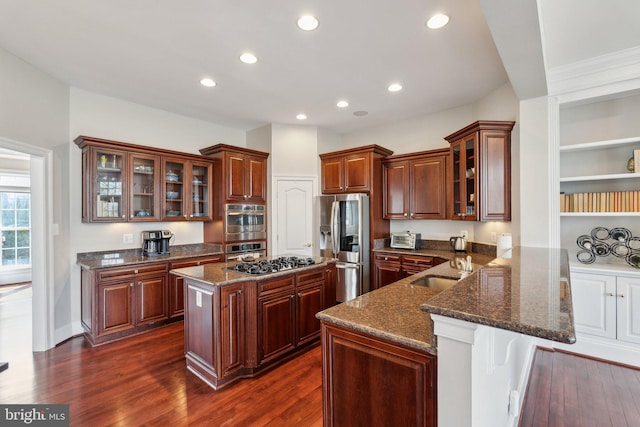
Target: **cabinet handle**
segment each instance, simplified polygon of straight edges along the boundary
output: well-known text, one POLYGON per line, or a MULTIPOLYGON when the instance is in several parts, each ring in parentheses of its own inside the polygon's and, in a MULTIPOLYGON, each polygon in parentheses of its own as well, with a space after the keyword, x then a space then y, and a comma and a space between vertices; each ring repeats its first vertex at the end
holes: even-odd
POLYGON ((300 292, 297 294, 299 299, 303 298, 302 297, 302 295, 300 292))
POLYGON ((384 257, 384 260, 387 261, 388 259, 388 257, 384 257))
POLYGON ((122 218, 125 219, 126 217, 126 215, 122 215, 122 218))
POLYGON ((238 295, 242 295, 243 293, 242 289, 240 289, 237 291, 238 295))
POLYGON ((293 295, 290 295, 290 299, 293 300, 295 296, 296 295, 291 294, 293 295))
POLYGON ((610 292, 605 295, 607 296, 611 296, 609 297, 614 296, 614 294, 610 292))
POLYGON ((138 274, 138 269, 135 269, 134 272, 134 274, 138 274))
POLYGON ((134 285, 134 284, 132 281, 130 284, 130 287, 133 287, 134 285))
POLYGON ((410 216, 413 217, 414 215, 413 211, 411 214, 410 212, 410 216))
POLYGON ((404 215, 406 217, 409 215, 405 212, 404 215))
POLYGON ((624 298, 624 294, 618 294, 618 297, 623 298, 624 298))

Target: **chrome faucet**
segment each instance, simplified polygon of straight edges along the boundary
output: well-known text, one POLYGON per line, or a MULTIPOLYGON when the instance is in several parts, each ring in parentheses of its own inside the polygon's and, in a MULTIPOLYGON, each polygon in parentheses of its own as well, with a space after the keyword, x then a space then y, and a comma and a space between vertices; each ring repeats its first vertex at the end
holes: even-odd
POLYGON ((469 275, 473 272, 473 267, 472 258, 471 256, 467 256, 465 261, 465 259, 456 258, 456 265, 462 278, 464 278, 469 275))

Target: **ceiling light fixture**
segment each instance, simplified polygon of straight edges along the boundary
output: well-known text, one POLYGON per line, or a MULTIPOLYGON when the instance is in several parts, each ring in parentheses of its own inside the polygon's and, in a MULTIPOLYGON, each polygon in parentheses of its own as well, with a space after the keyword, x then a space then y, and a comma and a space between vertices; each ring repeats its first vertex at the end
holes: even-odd
POLYGON ((394 84, 390 84, 387 89, 388 89, 389 92, 397 92, 401 90, 403 88, 401 84, 397 83, 392 83, 394 84))
POLYGON ((299 18, 297 22, 297 26, 301 29, 305 31, 312 31, 316 29, 319 25, 319 22, 317 18, 312 15, 304 15, 299 18))
POLYGON ((306 114, 302 113, 296 115, 296 119, 301 120, 306 120, 307 118, 306 114))
POLYGON ((200 80, 201 85, 202 85, 206 87, 214 87, 216 86, 216 82, 210 78, 204 78, 200 80))
POLYGON ((345 108, 349 106, 349 103, 345 100, 341 100, 336 103, 337 107, 341 108, 345 108))
POLYGON ((258 62, 258 58, 252 53, 248 52, 244 52, 239 58, 243 63, 248 64, 254 64, 258 62))
POLYGON ((426 22, 426 26, 431 29, 438 29, 444 27, 448 23, 450 19, 449 16, 442 14, 435 14, 426 22))

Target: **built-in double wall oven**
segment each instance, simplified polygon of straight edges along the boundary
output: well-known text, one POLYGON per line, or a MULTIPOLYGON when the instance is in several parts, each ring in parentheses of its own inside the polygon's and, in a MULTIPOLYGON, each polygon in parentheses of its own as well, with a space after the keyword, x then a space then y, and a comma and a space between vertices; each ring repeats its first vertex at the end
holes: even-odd
POLYGON ((249 255, 254 256, 264 256, 266 253, 266 229, 265 206, 253 204, 226 204, 224 211, 225 242, 231 242, 225 245, 225 251, 227 260, 235 259, 249 255))

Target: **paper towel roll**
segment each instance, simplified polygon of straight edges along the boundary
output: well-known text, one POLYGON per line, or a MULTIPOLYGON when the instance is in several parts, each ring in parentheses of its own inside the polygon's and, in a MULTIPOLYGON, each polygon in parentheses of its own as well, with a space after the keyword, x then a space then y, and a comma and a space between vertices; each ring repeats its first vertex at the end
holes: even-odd
POLYGON ((496 253, 498 257, 510 258, 510 251, 512 248, 512 235, 509 233, 503 233, 498 236, 497 241, 497 248, 496 253))

